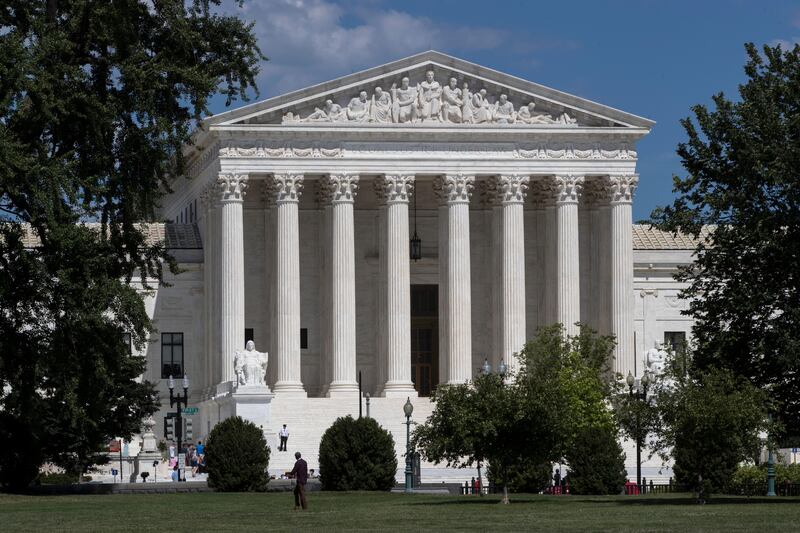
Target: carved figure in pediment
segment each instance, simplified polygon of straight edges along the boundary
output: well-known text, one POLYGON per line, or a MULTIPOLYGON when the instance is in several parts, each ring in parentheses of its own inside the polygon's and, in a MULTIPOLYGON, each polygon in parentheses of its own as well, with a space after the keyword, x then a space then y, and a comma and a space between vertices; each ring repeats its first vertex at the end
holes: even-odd
POLYGON ((366 91, 361 91, 358 97, 353 98, 348 105, 346 113, 347 113, 347 120, 355 122, 365 122, 369 120, 370 108, 370 103, 366 91))
POLYGON ((508 101, 508 98, 506 94, 501 94, 497 102, 495 102, 493 112, 493 118, 495 123, 506 124, 514 123, 516 118, 516 113, 512 102, 508 101))
POLYGON ((392 91, 393 109, 393 122, 398 123, 405 123, 414 121, 416 118, 416 111, 417 89, 410 87, 408 76, 401 79, 401 85, 398 89, 393 83, 391 91, 392 91))
POLYGON ((291 112, 288 112, 282 116, 282 122, 283 124, 292 123, 298 122, 302 120, 299 116, 291 112))
POLYGON ((316 122, 334 122, 341 121, 346 118, 344 115, 344 111, 340 105, 334 103, 329 99, 325 101, 325 106, 322 108, 315 108, 315 111, 301 121, 316 122))
POLYGON ((472 101, 473 95, 469 89, 468 83, 464 83, 463 88, 461 92, 462 102, 462 123, 474 123, 474 110, 472 105, 472 101))
POLYGON ((441 102, 442 90, 441 86, 434 78, 434 73, 431 69, 426 72, 426 79, 418 85, 419 103, 419 115, 422 120, 426 122, 435 121, 440 121, 441 117, 441 102))
POLYGON ((473 122, 477 124, 484 123, 488 123, 492 121, 492 107, 487 98, 487 93, 486 89, 482 89, 478 92, 473 94, 472 98, 473 116, 473 122))
POLYGON ((558 116, 554 119, 556 123, 567 125, 577 124, 577 119, 571 117, 568 113, 565 112, 558 116))
POLYGON ((530 124, 553 124, 557 122, 549 115, 538 113, 535 110, 536 103, 531 102, 526 106, 521 107, 517 114, 517 121, 521 123, 530 124))
POLYGON ((383 91, 381 87, 376 87, 375 92, 372 98, 371 107, 371 112, 370 121, 381 123, 391 123, 393 119, 392 116, 392 98, 390 94, 383 91))
POLYGON ((442 117, 445 122, 462 123, 462 108, 464 104, 462 97, 462 91, 457 86, 457 78, 450 78, 449 84, 443 88, 442 97, 442 117))
POLYGON ((234 362, 235 372, 237 379, 237 385, 250 386, 265 386, 264 379, 268 362, 268 354, 264 352, 255 351, 255 345, 253 341, 248 341, 246 345, 246 349, 242 351, 236 351, 234 362))

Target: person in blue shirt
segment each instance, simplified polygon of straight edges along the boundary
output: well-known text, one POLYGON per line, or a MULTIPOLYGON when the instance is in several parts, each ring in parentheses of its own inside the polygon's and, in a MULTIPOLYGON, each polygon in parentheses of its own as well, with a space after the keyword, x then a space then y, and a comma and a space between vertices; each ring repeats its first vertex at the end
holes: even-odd
POLYGON ((173 482, 177 482, 180 481, 179 476, 179 470, 177 465, 173 467, 173 472, 172 470, 171 478, 173 482))
POLYGON ((203 456, 204 454, 204 446, 201 441, 198 441, 196 448, 196 452, 198 456, 203 456))

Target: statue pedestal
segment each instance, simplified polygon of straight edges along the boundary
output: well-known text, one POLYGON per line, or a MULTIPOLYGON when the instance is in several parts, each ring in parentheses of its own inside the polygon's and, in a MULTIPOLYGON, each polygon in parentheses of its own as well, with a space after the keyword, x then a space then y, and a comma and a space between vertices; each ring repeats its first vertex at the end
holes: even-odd
POLYGON ((272 442, 271 438, 274 433, 271 423, 271 401, 275 397, 267 385, 241 385, 236 388, 230 383, 230 388, 223 390, 218 389, 218 394, 214 400, 219 407, 219 421, 235 416, 239 416, 261 428, 268 442, 272 442))

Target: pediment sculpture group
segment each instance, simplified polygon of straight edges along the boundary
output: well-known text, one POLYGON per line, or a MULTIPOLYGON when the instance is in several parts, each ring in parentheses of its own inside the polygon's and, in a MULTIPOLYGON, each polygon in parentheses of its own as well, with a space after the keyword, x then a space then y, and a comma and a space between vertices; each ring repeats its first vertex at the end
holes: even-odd
POLYGON ((379 87, 374 88, 374 93, 371 97, 363 90, 344 107, 328 99, 323 108, 315 108, 314 112, 303 118, 290 112, 283 116, 283 123, 315 122, 411 123, 431 123, 502 124, 572 125, 578 122, 566 113, 555 116, 534 111, 537 104, 531 102, 517 110, 504 92, 491 103, 484 88, 472 93, 466 83, 459 89, 457 78, 450 78, 449 83, 443 87, 434 78, 434 71, 428 70, 424 80, 415 86, 409 86, 409 77, 402 78, 400 86, 393 84, 388 92, 379 87))

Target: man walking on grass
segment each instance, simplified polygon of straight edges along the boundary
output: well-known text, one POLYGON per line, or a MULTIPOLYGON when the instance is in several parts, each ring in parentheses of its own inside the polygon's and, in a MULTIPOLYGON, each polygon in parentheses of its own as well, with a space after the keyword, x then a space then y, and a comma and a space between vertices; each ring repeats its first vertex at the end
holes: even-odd
POLYGON ((308 473, 307 464, 305 460, 301 458, 301 453, 296 451, 295 455, 296 461, 293 469, 290 473, 290 476, 296 480, 296 484, 294 490, 295 504, 294 511, 301 507, 305 511, 307 508, 305 493, 305 487, 308 477, 308 473))

